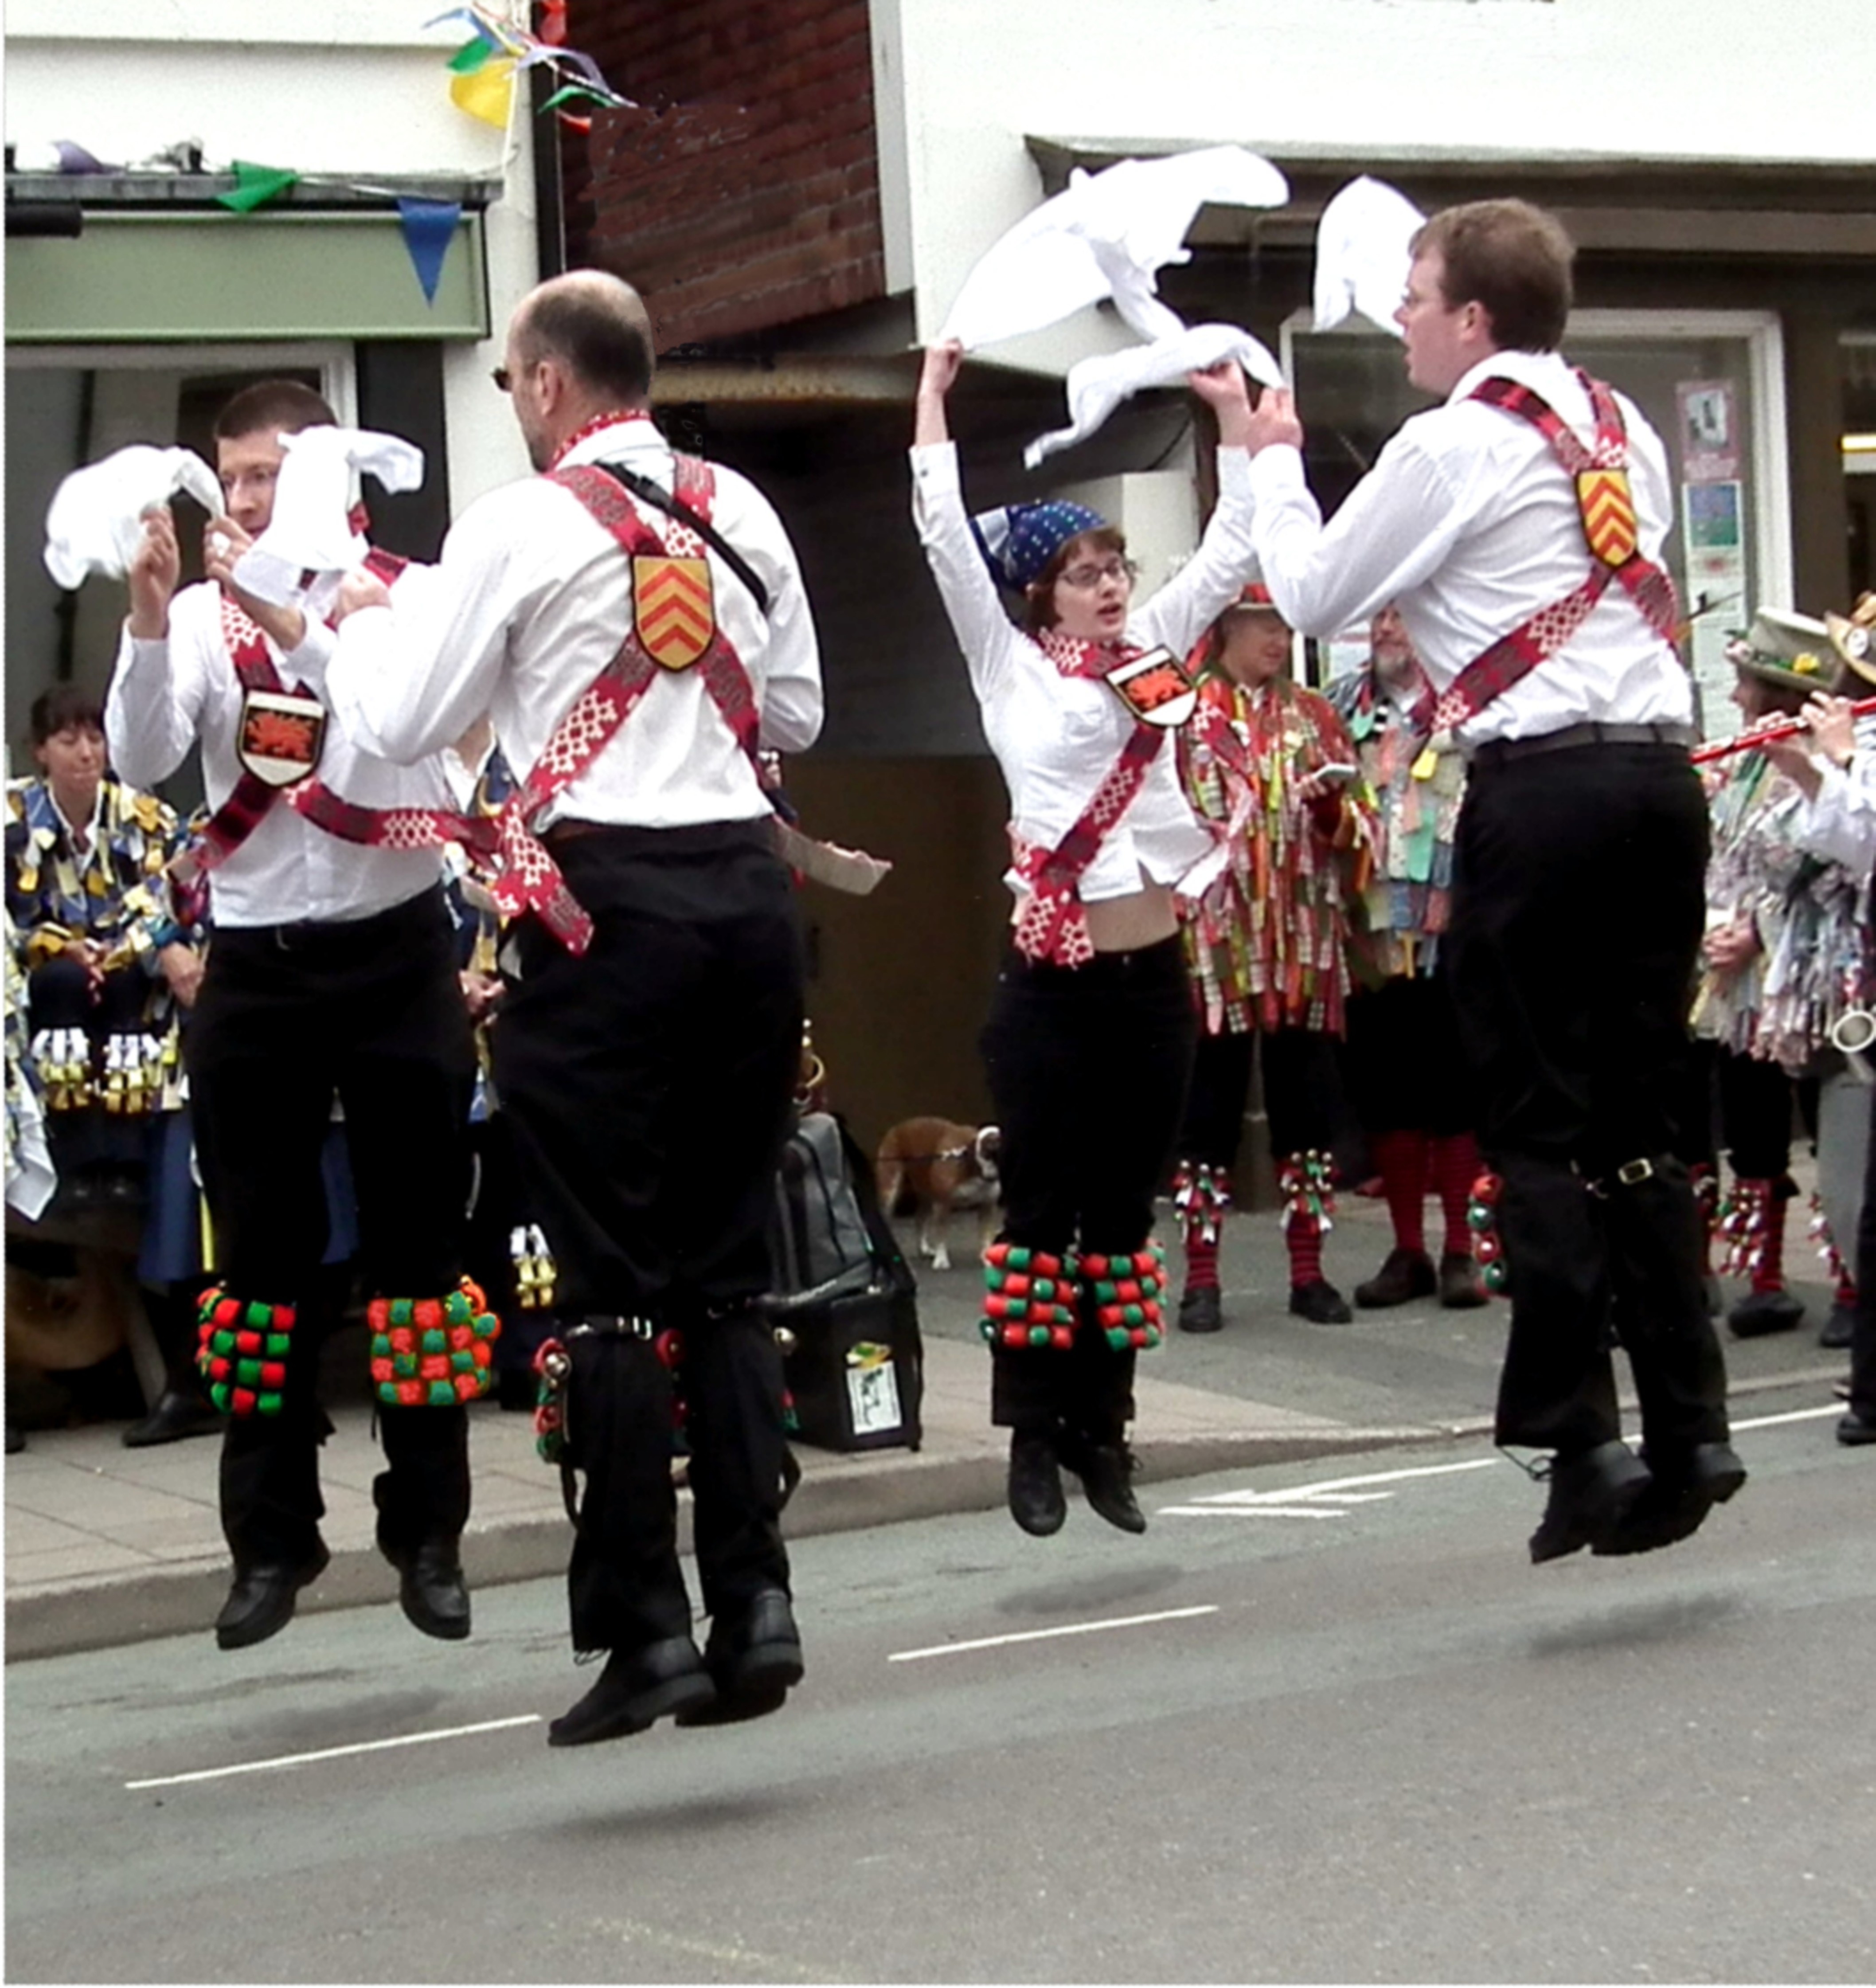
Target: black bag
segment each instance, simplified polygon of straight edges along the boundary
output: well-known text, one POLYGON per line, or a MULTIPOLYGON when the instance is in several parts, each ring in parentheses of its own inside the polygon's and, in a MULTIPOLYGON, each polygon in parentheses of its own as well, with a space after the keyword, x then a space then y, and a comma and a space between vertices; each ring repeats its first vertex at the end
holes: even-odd
POLYGON ((915 1281, 879 1205, 871 1164, 838 1117, 829 1113, 807 1113, 785 1147, 778 1175, 771 1245, 773 1285, 764 1309, 785 1334, 785 1378, 792 1397, 796 1433, 805 1442, 841 1452, 921 1445, 923 1347, 918 1320, 915 1281))

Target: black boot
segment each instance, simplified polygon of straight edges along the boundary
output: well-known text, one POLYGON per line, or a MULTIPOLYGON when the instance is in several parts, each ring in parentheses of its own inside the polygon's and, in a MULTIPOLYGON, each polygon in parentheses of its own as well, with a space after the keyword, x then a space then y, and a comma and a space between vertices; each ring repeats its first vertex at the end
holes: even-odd
POLYGON ((124 1447, 137 1448, 162 1445, 192 1436, 218 1432, 224 1420, 215 1407, 193 1388, 184 1389, 172 1384, 166 1387, 146 1416, 125 1428, 121 1439, 124 1447))
POLYGON ((634 1652, 614 1651, 610 1655, 598 1679, 579 1702, 549 1726, 548 1743, 555 1748, 595 1743, 641 1733, 661 1718, 699 1712, 715 1702, 716 1688, 691 1638, 684 1635, 658 1641, 634 1652))
POLYGON ((789 1595, 778 1589, 763 1590, 734 1611, 726 1608, 713 1620, 703 1659, 717 1689, 715 1704, 679 1713, 676 1723, 686 1727, 742 1723, 779 1710, 789 1690, 799 1683, 805 1672, 801 1641, 789 1595))
POLYGON ((1355 1304, 1364 1309, 1390 1308, 1435 1294, 1440 1284, 1431 1260, 1424 1250, 1397 1247, 1391 1250, 1376 1276, 1355 1287, 1355 1304))
POLYGON ((1222 1330, 1223 1322, 1220 1291, 1215 1285, 1201 1288, 1186 1290, 1181 1298, 1177 1316, 1178 1330, 1192 1334, 1210 1334, 1222 1330))
POLYGON ((1529 1543, 1533 1564, 1567 1556, 1588 1545, 1601 1552, 1651 1482, 1648 1469, 1623 1442, 1612 1440, 1572 1456, 1557 1456, 1550 1468, 1550 1496, 1541 1523, 1529 1543))
POLYGON ((1035 1537, 1048 1537, 1059 1531, 1065 1521, 1066 1508, 1056 1452, 1050 1438, 1042 1432, 1017 1430, 1012 1432, 1009 1467, 1007 1494, 1009 1511, 1020 1528, 1035 1537))
POLYGON ((1135 1465, 1130 1450, 1122 1439, 1105 1443, 1083 1439, 1064 1445, 1063 1460, 1080 1477, 1090 1508, 1109 1524, 1134 1535, 1144 1533, 1148 1522, 1134 1496, 1130 1479, 1135 1465))
POLYGON ((1683 1456, 1661 1456, 1650 1449, 1644 1452, 1651 1479, 1613 1531, 1594 1543, 1594 1552, 1601 1555, 1625 1555, 1657 1550, 1688 1537, 1698 1530, 1715 1505, 1729 1500, 1745 1483, 1747 1473, 1742 1463, 1728 1443, 1700 1444, 1683 1456))

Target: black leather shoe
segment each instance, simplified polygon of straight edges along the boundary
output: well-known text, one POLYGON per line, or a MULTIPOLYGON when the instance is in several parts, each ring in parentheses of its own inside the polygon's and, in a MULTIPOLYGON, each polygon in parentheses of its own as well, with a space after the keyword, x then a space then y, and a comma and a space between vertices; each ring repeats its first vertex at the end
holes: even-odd
POLYGON ((1327 1324, 1351 1323, 1352 1312, 1338 1290, 1326 1280, 1319 1278, 1306 1284, 1291 1286, 1288 1307, 1289 1312, 1313 1323, 1327 1324))
POLYGON ((715 1702, 715 1686, 692 1639, 688 1635, 661 1640, 635 1652, 614 1651, 594 1684, 580 1700, 549 1726, 548 1744, 556 1748, 600 1743, 642 1732, 661 1718, 699 1711, 715 1702))
POLYGON ((1876 1443, 1876 1421, 1867 1418, 1853 1411, 1844 1415, 1836 1425, 1836 1439, 1840 1444, 1856 1446, 1876 1443))
POLYGON ((1745 1483, 1747 1473, 1741 1460, 1727 1443, 1698 1445, 1684 1458, 1648 1458, 1651 1481, 1615 1526, 1593 1545, 1598 1555, 1621 1556, 1658 1550, 1687 1538, 1699 1528, 1713 1506, 1729 1500, 1745 1483))
POLYGON ((1186 1290, 1181 1298, 1177 1316, 1178 1329, 1186 1333, 1205 1334, 1219 1331, 1223 1327, 1221 1293, 1217 1286, 1186 1290))
POLYGON ((1009 1469, 1007 1496, 1010 1513, 1020 1528, 1035 1537, 1046 1537, 1058 1532, 1065 1521, 1066 1508, 1057 1457, 1050 1439, 1045 1435, 1018 1432, 1012 1435, 1009 1469))
POLYGON ((1424 1251, 1398 1247, 1391 1250, 1376 1276, 1355 1287, 1355 1304, 1364 1309, 1391 1308, 1434 1293, 1438 1286, 1432 1262, 1424 1251))
POLYGON ((1148 1522, 1134 1495, 1130 1480, 1134 1466, 1131 1455, 1124 1443, 1107 1444, 1083 1442, 1073 1445, 1065 1451, 1064 1459, 1080 1478, 1090 1508, 1109 1524, 1131 1534, 1144 1533, 1148 1522))
POLYGON ((1651 1481, 1648 1469, 1624 1442, 1612 1440, 1567 1458, 1560 1454, 1553 1461, 1549 1477, 1550 1495, 1543 1519, 1529 1542, 1531 1560, 1536 1564, 1566 1556, 1611 1538, 1651 1481))
POLYGON ((167 1443, 194 1435, 215 1433, 225 1426, 225 1418, 211 1404, 199 1396, 174 1388, 165 1388, 147 1415, 124 1429, 121 1439, 124 1446, 134 1449, 167 1443))
POLYGON ((1833 1350, 1846 1349, 1851 1344, 1854 1330, 1855 1312, 1854 1305, 1834 1304, 1819 1334, 1817 1343, 1820 1347, 1833 1350))
POLYGON ((423 1634, 441 1640, 467 1639, 471 1631, 471 1602, 460 1564, 458 1542, 439 1540, 426 1540, 413 1550, 395 1547, 380 1539, 380 1550, 401 1574, 399 1602, 408 1621, 423 1634))
POLYGON ((1803 1317, 1803 1303, 1786 1290, 1751 1292, 1733 1305, 1727 1316, 1728 1326, 1735 1337, 1746 1338, 1768 1335, 1796 1328, 1803 1317))
POLYGON ((312 1559, 297 1567, 282 1565, 255 1565, 237 1571, 230 1593, 217 1619, 215 1631, 218 1647, 225 1651, 259 1645, 284 1628, 294 1616, 299 1591, 316 1581, 330 1563, 329 1550, 321 1543, 312 1559))
POLYGON ((779 1710, 789 1690, 799 1682, 805 1672, 799 1635, 788 1595, 777 1588, 759 1591, 741 1614, 714 1621, 704 1653, 705 1663, 716 1687, 715 1704, 679 1715, 676 1723, 686 1728, 741 1723, 779 1710))
POLYGON ((1482 1307, 1489 1303, 1489 1294, 1484 1285, 1475 1260, 1469 1252, 1444 1252, 1439 1260, 1438 1273, 1438 1298, 1442 1307, 1448 1309, 1467 1309, 1482 1307))

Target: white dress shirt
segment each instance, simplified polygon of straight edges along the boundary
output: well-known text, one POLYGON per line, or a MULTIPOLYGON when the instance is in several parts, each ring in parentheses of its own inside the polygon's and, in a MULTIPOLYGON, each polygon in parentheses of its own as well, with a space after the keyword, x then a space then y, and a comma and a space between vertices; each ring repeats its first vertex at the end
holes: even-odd
MULTIPOLYGON (((614 659, 633 619, 631 567, 614 537, 571 492, 541 475, 504 487, 478 499, 450 529, 438 566, 401 581, 390 607, 361 610, 346 617, 325 678, 336 718, 357 740, 390 759, 407 763, 458 738, 487 714, 517 779, 525 781, 564 713, 614 659)), ((772 811, 749 760, 695 669, 658 672, 643 699, 592 762, 532 821, 537 832, 561 818, 660 828, 766 817, 772 811)), ((708 553, 719 624, 750 676, 760 715, 762 746, 786 752, 803 750, 819 735, 823 705, 816 636, 793 548, 771 505, 736 472, 716 465, 712 524, 759 576, 769 596, 767 614, 718 553, 708 553)), ((674 453, 647 418, 613 423, 577 444, 561 466, 614 462, 671 489, 674 453)), ((644 505, 641 515, 661 537, 670 527, 663 514, 644 505)))
MULTIPOLYGON (((174 773, 199 736, 207 801, 212 811, 224 805, 242 773, 235 749, 243 693, 222 633, 221 590, 206 583, 184 589, 171 600, 167 639, 140 641, 125 630, 106 707, 105 725, 113 769, 129 786, 149 789, 174 773)), ((436 884, 441 874, 439 850, 384 849, 343 841, 301 818, 282 800, 272 806, 246 840, 211 872, 212 924, 230 928, 356 920, 389 909, 436 884)), ((451 797, 438 760, 397 766, 360 751, 330 722, 315 777, 345 800, 368 808, 449 808, 451 797)), ((303 644, 289 654, 268 644, 282 679, 313 688, 336 639, 330 627, 309 615, 303 644)))
MULTIPOLYGON (((1100 680, 1066 675, 1036 642, 1012 624, 972 531, 962 500, 955 446, 946 442, 912 448, 915 522, 980 704, 986 736, 1010 795, 1012 830, 1026 843, 1053 848, 1066 836, 1114 765, 1137 723, 1115 691, 1100 680)), ((1169 735, 1129 807, 1110 830, 1080 881, 1084 904, 1134 894, 1148 880, 1197 894, 1223 864, 1222 847, 1195 813, 1180 784, 1175 740, 1169 735)), ((1183 659, 1202 633, 1235 598, 1252 573, 1247 456, 1241 448, 1218 450, 1219 502, 1197 552, 1171 581, 1129 617, 1125 640, 1144 649, 1162 645, 1183 659)), ((1005 880, 1019 894, 1027 888, 1012 870, 1005 880)))
POLYGON ((1799 846, 1817 857, 1840 864, 1858 879, 1868 878, 1876 867, 1876 722, 1867 718, 1857 721, 1855 752, 1847 768, 1824 765, 1819 790, 1798 819, 1797 827, 1799 846))
MULTIPOLYGON (((1533 389, 1588 445, 1595 428, 1589 400, 1561 354, 1503 351, 1480 363, 1459 381, 1445 404, 1408 419, 1326 527, 1305 482, 1300 452, 1283 445, 1264 448, 1251 465, 1256 511, 1252 532, 1263 576, 1286 620, 1307 634, 1327 637, 1394 602, 1434 687, 1442 691, 1494 643, 1577 589, 1590 570, 1573 480, 1534 424, 1469 397, 1487 377, 1505 377, 1533 389)), ((1692 723, 1692 681, 1671 646, 1655 634, 1620 582, 1613 582, 1584 621, 1556 653, 1457 730, 1464 744, 1541 735, 1580 723, 1692 723)), ((1631 403, 1617 396, 1628 438, 1628 468, 1642 555, 1658 562, 1671 522, 1671 479, 1664 445, 1631 403)))

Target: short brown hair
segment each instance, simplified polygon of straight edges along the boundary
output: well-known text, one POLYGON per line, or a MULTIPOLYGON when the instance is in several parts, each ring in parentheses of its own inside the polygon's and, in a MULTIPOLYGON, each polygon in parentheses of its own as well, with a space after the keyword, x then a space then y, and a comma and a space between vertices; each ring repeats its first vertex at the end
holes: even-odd
POLYGON ((299 381, 282 379, 257 382, 237 392, 224 407, 215 424, 212 438, 218 442, 266 432, 296 433, 309 427, 337 425, 335 412, 321 395, 299 381))
POLYGON ((1496 199, 1464 204, 1438 211, 1416 232, 1410 247, 1415 259, 1435 250, 1442 256, 1442 295, 1449 309, 1476 301, 1490 319, 1494 341, 1501 350, 1553 351, 1560 345, 1573 299, 1572 265, 1575 248, 1559 221, 1549 212, 1519 199, 1496 199))
POLYGON ((35 698, 29 708, 29 722, 32 746, 39 747, 66 730, 81 727, 102 734, 104 729, 103 709, 96 695, 74 684, 66 683, 51 687, 35 698))
POLYGON ((1116 554, 1124 557, 1126 551, 1125 534, 1117 527, 1104 525, 1083 532, 1064 542, 1026 592, 1023 621, 1026 633, 1039 635, 1054 626, 1058 618, 1054 605, 1055 587, 1073 559, 1082 553, 1116 554))

